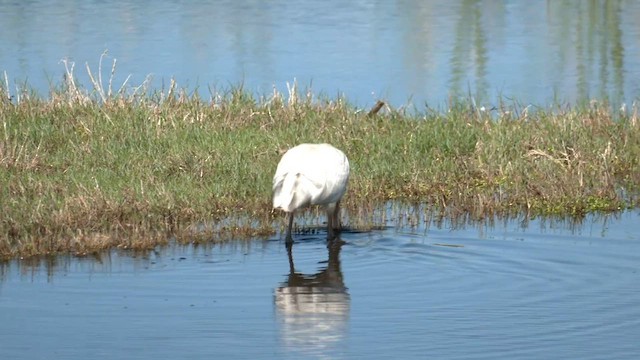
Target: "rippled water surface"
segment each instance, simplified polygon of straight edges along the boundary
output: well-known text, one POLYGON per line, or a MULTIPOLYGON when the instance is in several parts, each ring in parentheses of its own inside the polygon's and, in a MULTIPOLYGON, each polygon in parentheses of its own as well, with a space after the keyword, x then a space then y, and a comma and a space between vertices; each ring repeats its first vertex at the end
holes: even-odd
POLYGON ((549 221, 532 221, 525 227, 518 221, 454 228, 448 224, 410 229, 389 228, 381 231, 343 233, 342 241, 327 244, 323 235, 298 235, 290 254, 278 238, 211 246, 163 248, 149 254, 113 253, 97 258, 80 259, 61 257, 38 263, 15 261, 0 266, 0 359, 60 359, 257 358, 449 358, 523 359, 558 358, 593 359, 635 359, 640 352, 640 273, 640 232, 637 225, 640 215, 637 211, 606 218, 589 217, 580 225, 549 221))

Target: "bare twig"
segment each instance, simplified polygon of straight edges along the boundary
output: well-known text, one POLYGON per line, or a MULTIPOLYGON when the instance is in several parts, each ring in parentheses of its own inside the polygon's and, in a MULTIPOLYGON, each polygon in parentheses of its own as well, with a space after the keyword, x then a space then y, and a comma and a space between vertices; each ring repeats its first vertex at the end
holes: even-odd
POLYGON ((288 81, 286 84, 289 95, 288 104, 291 108, 292 107, 298 102, 297 93, 297 81, 294 77, 293 83, 291 85, 288 81))
POLYGON ((372 116, 376 115, 382 108, 385 104, 383 101, 379 100, 378 100, 368 113, 367 116, 371 117, 372 116))
POLYGON ((11 101, 11 97, 9 85, 8 76, 6 71, 4 71, 5 89, 7 97, 7 100, 11 101))

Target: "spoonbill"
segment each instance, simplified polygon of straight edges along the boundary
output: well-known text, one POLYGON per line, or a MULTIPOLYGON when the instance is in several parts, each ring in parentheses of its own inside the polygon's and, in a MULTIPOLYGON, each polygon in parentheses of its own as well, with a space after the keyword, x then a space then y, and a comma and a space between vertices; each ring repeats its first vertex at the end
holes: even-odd
POLYGON ((339 219, 340 201, 346 191, 350 170, 349 162, 345 154, 340 150, 328 144, 300 144, 288 150, 282 157, 277 167, 273 180, 273 208, 282 210, 288 213, 289 219, 286 237, 286 243, 293 243, 291 233, 295 210, 314 205, 323 205, 327 212, 327 225, 328 239, 333 239, 341 227, 339 219))

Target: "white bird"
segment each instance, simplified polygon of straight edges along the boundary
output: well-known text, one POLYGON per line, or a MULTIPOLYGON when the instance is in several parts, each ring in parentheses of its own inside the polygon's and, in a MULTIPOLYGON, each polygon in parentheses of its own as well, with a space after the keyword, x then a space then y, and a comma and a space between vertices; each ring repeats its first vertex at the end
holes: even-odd
POLYGON ((342 151, 328 144, 300 144, 288 150, 281 159, 277 167, 273 180, 273 208, 283 210, 289 214, 289 220, 286 238, 286 243, 292 243, 291 233, 294 216, 296 210, 312 205, 324 205, 327 212, 327 224, 328 238, 332 240, 340 229, 339 213, 340 207, 340 201, 346 191, 350 170, 348 159, 342 151))

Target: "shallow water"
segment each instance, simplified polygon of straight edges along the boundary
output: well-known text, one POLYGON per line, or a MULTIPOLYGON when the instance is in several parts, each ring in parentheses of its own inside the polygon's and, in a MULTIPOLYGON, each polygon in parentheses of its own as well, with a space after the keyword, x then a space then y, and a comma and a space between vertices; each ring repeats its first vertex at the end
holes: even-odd
POLYGON ((507 222, 453 228, 450 224, 424 226, 412 229, 390 227, 383 231, 342 233, 343 243, 327 244, 322 235, 298 235, 290 256, 279 238, 205 246, 173 246, 145 254, 111 252, 99 258, 60 257, 39 263, 14 261, 0 266, 0 359, 63 359, 254 358, 435 358, 538 359, 542 358, 635 359, 640 351, 640 273, 640 250, 639 211, 630 211, 618 216, 588 217, 579 225, 556 221, 507 222))
POLYGON ((531 103, 542 106, 559 101, 572 103, 585 99, 609 99, 615 104, 637 100, 640 93, 640 24, 640 2, 627 0, 499 1, 489 0, 383 1, 376 0, 311 2, 305 1, 130 1, 33 0, 29 1, 0 1, 0 71, 7 71, 12 94, 26 82, 46 95, 51 82, 58 85, 64 72, 60 59, 75 61, 78 80, 86 86, 90 84, 85 68, 87 62, 96 73, 100 54, 109 51, 103 71, 105 89, 113 58, 118 60, 113 88, 115 92, 128 75, 132 74, 130 85, 140 85, 148 74, 153 77, 152 88, 167 88, 171 78, 208 98, 210 86, 223 88, 242 83, 246 90, 269 95, 274 87, 287 94, 287 83, 297 79, 300 86, 334 98, 340 92, 359 106, 369 108, 380 97, 395 106, 411 103, 423 111, 425 102, 434 107, 443 107, 451 96, 472 96, 484 107, 498 106, 498 97, 514 98, 524 106, 531 103))

